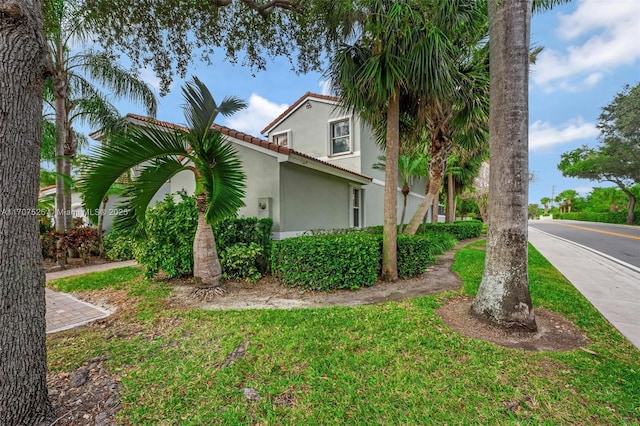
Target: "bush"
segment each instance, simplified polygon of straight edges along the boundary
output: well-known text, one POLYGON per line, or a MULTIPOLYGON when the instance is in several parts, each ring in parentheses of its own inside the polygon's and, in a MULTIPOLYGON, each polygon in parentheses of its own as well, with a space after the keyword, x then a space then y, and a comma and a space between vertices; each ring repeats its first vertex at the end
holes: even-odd
MULTIPOLYGON (((424 273, 429 265, 433 264, 437 255, 439 255, 456 246, 458 241, 450 234, 442 232, 437 233, 421 234, 412 236, 399 234, 397 238, 397 258, 398 276, 402 279, 408 279, 424 273)), ((382 235, 378 237, 380 248, 380 262, 382 259, 382 235)))
POLYGON ((107 235, 103 237, 103 249, 107 258, 114 261, 121 261, 134 259, 135 255, 135 250, 137 242, 127 233, 121 231, 111 230, 107 235))
MULTIPOLYGON (((610 223, 617 224, 626 224, 627 217, 628 213, 625 211, 623 212, 603 212, 599 213, 593 212, 583 212, 561 213, 553 215, 555 219, 572 220, 592 222, 610 223)), ((640 225, 640 212, 635 212, 634 219, 634 224, 640 225)))
POLYGON ((272 219, 268 218, 260 219, 254 217, 250 218, 229 218, 219 223, 214 226, 214 234, 219 254, 238 243, 243 243, 248 246, 255 242, 261 250, 261 252, 257 259, 257 266, 261 272, 267 272, 269 264, 268 260, 270 254, 272 241, 271 236, 273 224, 272 219))
POLYGON ((313 290, 354 289, 364 286, 370 286, 376 282, 380 255, 379 243, 376 237, 360 233, 351 234, 331 234, 311 236, 302 236, 273 242, 271 257, 271 268, 273 275, 280 279, 287 285, 313 290))
POLYGON ((417 232, 419 234, 424 234, 432 231, 448 233, 452 235, 458 240, 462 240, 479 237, 481 233, 483 224, 479 221, 473 220, 467 221, 457 221, 453 223, 445 223, 431 224, 429 223, 421 224, 417 232))
POLYGON ((81 227, 72 229, 63 234, 59 234, 54 231, 49 231, 40 235, 43 258, 56 259, 57 242, 61 237, 63 240, 62 249, 66 252, 69 250, 77 251, 81 258, 86 262, 90 256, 99 254, 99 242, 97 229, 88 227, 81 227))
MULTIPOLYGON (((147 211, 147 239, 137 242, 135 255, 137 262, 145 268, 145 277, 154 277, 160 269, 170 278, 186 275, 193 273, 193 243, 197 226, 197 213, 194 196, 182 195, 182 199, 178 204, 174 200, 173 195, 168 195, 163 201, 158 203, 147 211)), ((258 257, 257 264, 260 270, 266 270, 268 266, 267 256, 271 247, 271 238, 272 220, 252 218, 245 219, 231 218, 221 222, 213 227, 214 236, 216 240, 217 250, 220 256, 229 248, 238 243, 250 244, 255 242, 261 249, 261 253, 258 257)))
POLYGON ((238 243, 228 248, 221 253, 220 258, 224 279, 243 279, 251 282, 255 282, 259 280, 261 276, 257 263, 263 253, 263 249, 257 244, 252 242, 248 245, 244 243, 238 243))

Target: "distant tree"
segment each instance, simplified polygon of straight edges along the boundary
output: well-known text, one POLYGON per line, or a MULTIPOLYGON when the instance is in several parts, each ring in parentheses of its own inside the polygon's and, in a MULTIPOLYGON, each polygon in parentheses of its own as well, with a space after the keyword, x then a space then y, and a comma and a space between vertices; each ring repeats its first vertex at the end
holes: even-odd
POLYGON ((548 197, 542 197, 540 201, 543 204, 544 208, 544 214, 547 215, 549 210, 549 205, 552 200, 548 197))
POLYGON ((568 176, 596 180, 600 182, 606 181, 614 183, 628 198, 627 224, 633 224, 636 196, 628 189, 640 182, 640 83, 632 88, 628 85, 624 87, 623 91, 617 94, 610 104, 604 107, 599 117, 598 127, 601 131, 599 147, 593 148, 584 146, 561 155, 561 160, 558 166, 564 176, 568 176))
POLYGON ((140 174, 126 186, 123 193, 125 213, 114 218, 114 229, 144 232, 147 207, 155 193, 172 177, 182 171, 190 171, 194 174, 198 222, 194 244, 194 276, 207 286, 215 287, 220 285, 221 268, 211 227, 215 222, 236 213, 241 206, 244 194, 245 178, 241 164, 234 150, 212 126, 218 114, 230 115, 247 106, 244 102, 232 97, 226 98, 218 105, 204 84, 196 78, 182 87, 185 100, 184 113, 188 128, 167 129, 150 126, 138 128, 131 126, 124 134, 111 134, 108 144, 97 147, 87 160, 81 183, 82 193, 85 205, 91 212, 97 210, 113 188, 113 184, 124 174, 135 167, 140 167, 140 174))
POLYGON ((533 219, 537 217, 539 215, 539 211, 540 209, 538 204, 537 203, 533 203, 528 205, 528 215, 529 219, 533 219))
POLYGON ((578 194, 576 190, 565 190, 560 192, 556 198, 555 201, 559 202, 564 208, 564 212, 561 208, 561 212, 571 213, 574 200, 575 200, 578 194))

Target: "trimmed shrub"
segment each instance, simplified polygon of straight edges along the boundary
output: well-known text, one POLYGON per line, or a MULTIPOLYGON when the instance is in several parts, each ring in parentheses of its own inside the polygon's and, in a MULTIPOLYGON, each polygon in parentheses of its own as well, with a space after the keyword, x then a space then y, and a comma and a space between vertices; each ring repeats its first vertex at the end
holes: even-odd
POLYGON ((84 227, 72 229, 63 234, 59 234, 54 231, 49 231, 40 235, 43 258, 56 259, 57 242, 61 237, 63 240, 62 247, 64 251, 71 250, 76 251, 82 259, 86 262, 91 255, 98 255, 99 251, 98 234, 96 228, 84 227))
MULTIPOLYGON (((186 275, 193 273, 193 243, 197 226, 197 212, 194 196, 182 195, 182 200, 176 204, 173 195, 168 195, 163 201, 158 203, 147 211, 147 238, 136 243, 135 255, 137 262, 145 268, 145 277, 154 277, 160 269, 170 278, 186 275)), ((214 236, 216 240, 217 249, 220 259, 225 251, 237 243, 244 243, 246 247, 254 243, 260 247, 261 252, 257 259, 257 265, 260 271, 268 270, 268 257, 271 246, 272 219, 247 218, 247 219, 230 218, 219 223, 213 227, 214 236)))
POLYGON ((354 289, 364 286, 370 286, 374 284, 377 278, 377 272, 380 256, 380 245, 377 238, 369 235, 358 233, 350 234, 332 234, 309 236, 302 236, 273 242, 271 257, 271 269, 274 276, 280 279, 287 285, 311 290, 354 289))
POLYGON ((263 249, 257 244, 252 242, 251 244, 239 243, 235 244, 221 253, 220 258, 224 279, 242 279, 251 282, 255 282, 259 280, 261 276, 257 263, 263 253, 263 249))
MULTIPOLYGON (((621 224, 626 224, 627 216, 628 215, 627 211, 622 212, 603 212, 599 213, 591 212, 576 212, 555 214, 553 219, 571 220, 606 223, 621 224)), ((634 224, 640 225, 640 212, 634 212, 634 224)))
POLYGON ((107 258, 114 261, 121 261, 134 259, 135 255, 135 250, 137 243, 134 238, 133 238, 126 233, 121 231, 111 230, 108 234, 103 237, 103 249, 107 258))
POLYGON ((429 223, 421 224, 418 230, 417 234, 424 234, 432 231, 448 233, 452 235, 458 240, 462 240, 479 237, 481 233, 483 224, 480 221, 470 220, 468 221, 457 221, 453 223, 445 223, 431 224, 429 223))
MULTIPOLYGON (((436 256, 441 254, 457 245, 458 241, 450 234, 442 232, 431 232, 427 234, 409 235, 398 235, 397 240, 397 258, 398 276, 402 279, 408 279, 424 273, 430 264, 435 263, 436 256)), ((382 238, 381 234, 378 238, 380 250, 380 263, 382 259, 382 238)))

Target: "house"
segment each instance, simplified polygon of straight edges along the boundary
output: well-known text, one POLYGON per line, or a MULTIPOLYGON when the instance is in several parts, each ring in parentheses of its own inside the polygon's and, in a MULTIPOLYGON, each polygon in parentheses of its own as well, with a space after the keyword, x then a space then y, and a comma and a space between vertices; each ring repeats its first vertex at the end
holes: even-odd
MULTIPOLYGON (((348 113, 341 109, 337 98, 308 92, 264 128, 266 140, 219 125, 213 125, 236 150, 242 162, 247 181, 244 205, 238 212, 239 216, 274 219, 273 238, 280 239, 301 234, 309 230, 372 226, 383 224, 384 171, 373 168, 382 152, 376 144, 373 132, 357 115, 348 113)), ((154 200, 162 199, 166 194, 181 191, 193 193, 196 183, 191 172, 183 171, 171 178, 155 196, 154 200)), ((424 196, 425 181, 417 179, 411 183, 411 190, 407 199, 407 222, 424 196)), ((169 129, 180 127, 175 124, 129 113, 126 118, 134 125, 145 126, 153 125, 169 129)), ((398 196, 398 219, 401 213, 403 199, 400 180, 396 184, 398 196)), ((106 217, 105 229, 109 228, 112 218, 106 217)), ((109 200, 107 211, 115 205, 115 200, 109 200)))
MULTIPOLYGON (((285 146, 331 164, 351 170, 372 177, 371 182, 362 186, 354 197, 359 197, 362 208, 362 226, 382 225, 383 221, 383 206, 385 179, 384 171, 375 169, 374 164, 378 163, 383 152, 376 143, 376 138, 370 126, 360 119, 357 114, 353 114, 340 107, 340 98, 307 92, 261 131, 269 141, 280 146, 285 146)), ((424 197, 426 184, 425 179, 410 179, 410 192, 407 198, 407 204, 405 222, 409 221, 424 197)), ((401 192, 402 180, 396 183, 398 198, 398 220, 400 220, 403 201, 401 192)), ((432 216, 430 212, 427 221, 432 216)))

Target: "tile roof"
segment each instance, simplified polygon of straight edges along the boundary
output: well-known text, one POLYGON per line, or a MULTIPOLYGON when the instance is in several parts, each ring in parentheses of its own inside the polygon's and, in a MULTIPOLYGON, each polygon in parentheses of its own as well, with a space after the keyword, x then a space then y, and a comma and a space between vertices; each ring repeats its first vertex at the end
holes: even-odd
MULTIPOLYGON (((339 166, 323 161, 311 156, 294 150, 247 134, 224 126, 213 124, 213 128, 226 136, 252 144, 281 154, 288 155, 292 154, 332 168, 371 181, 371 177, 367 176, 339 166)), ((175 125, 175 124, 135 114, 129 113, 126 117, 136 120, 171 129, 175 129, 188 130, 183 126, 175 125)))
POLYGON ((302 97, 297 100, 288 108, 277 117, 260 132, 264 134, 292 112, 295 110, 309 98, 323 100, 338 103, 342 100, 340 98, 331 96, 314 93, 307 91, 302 97))

